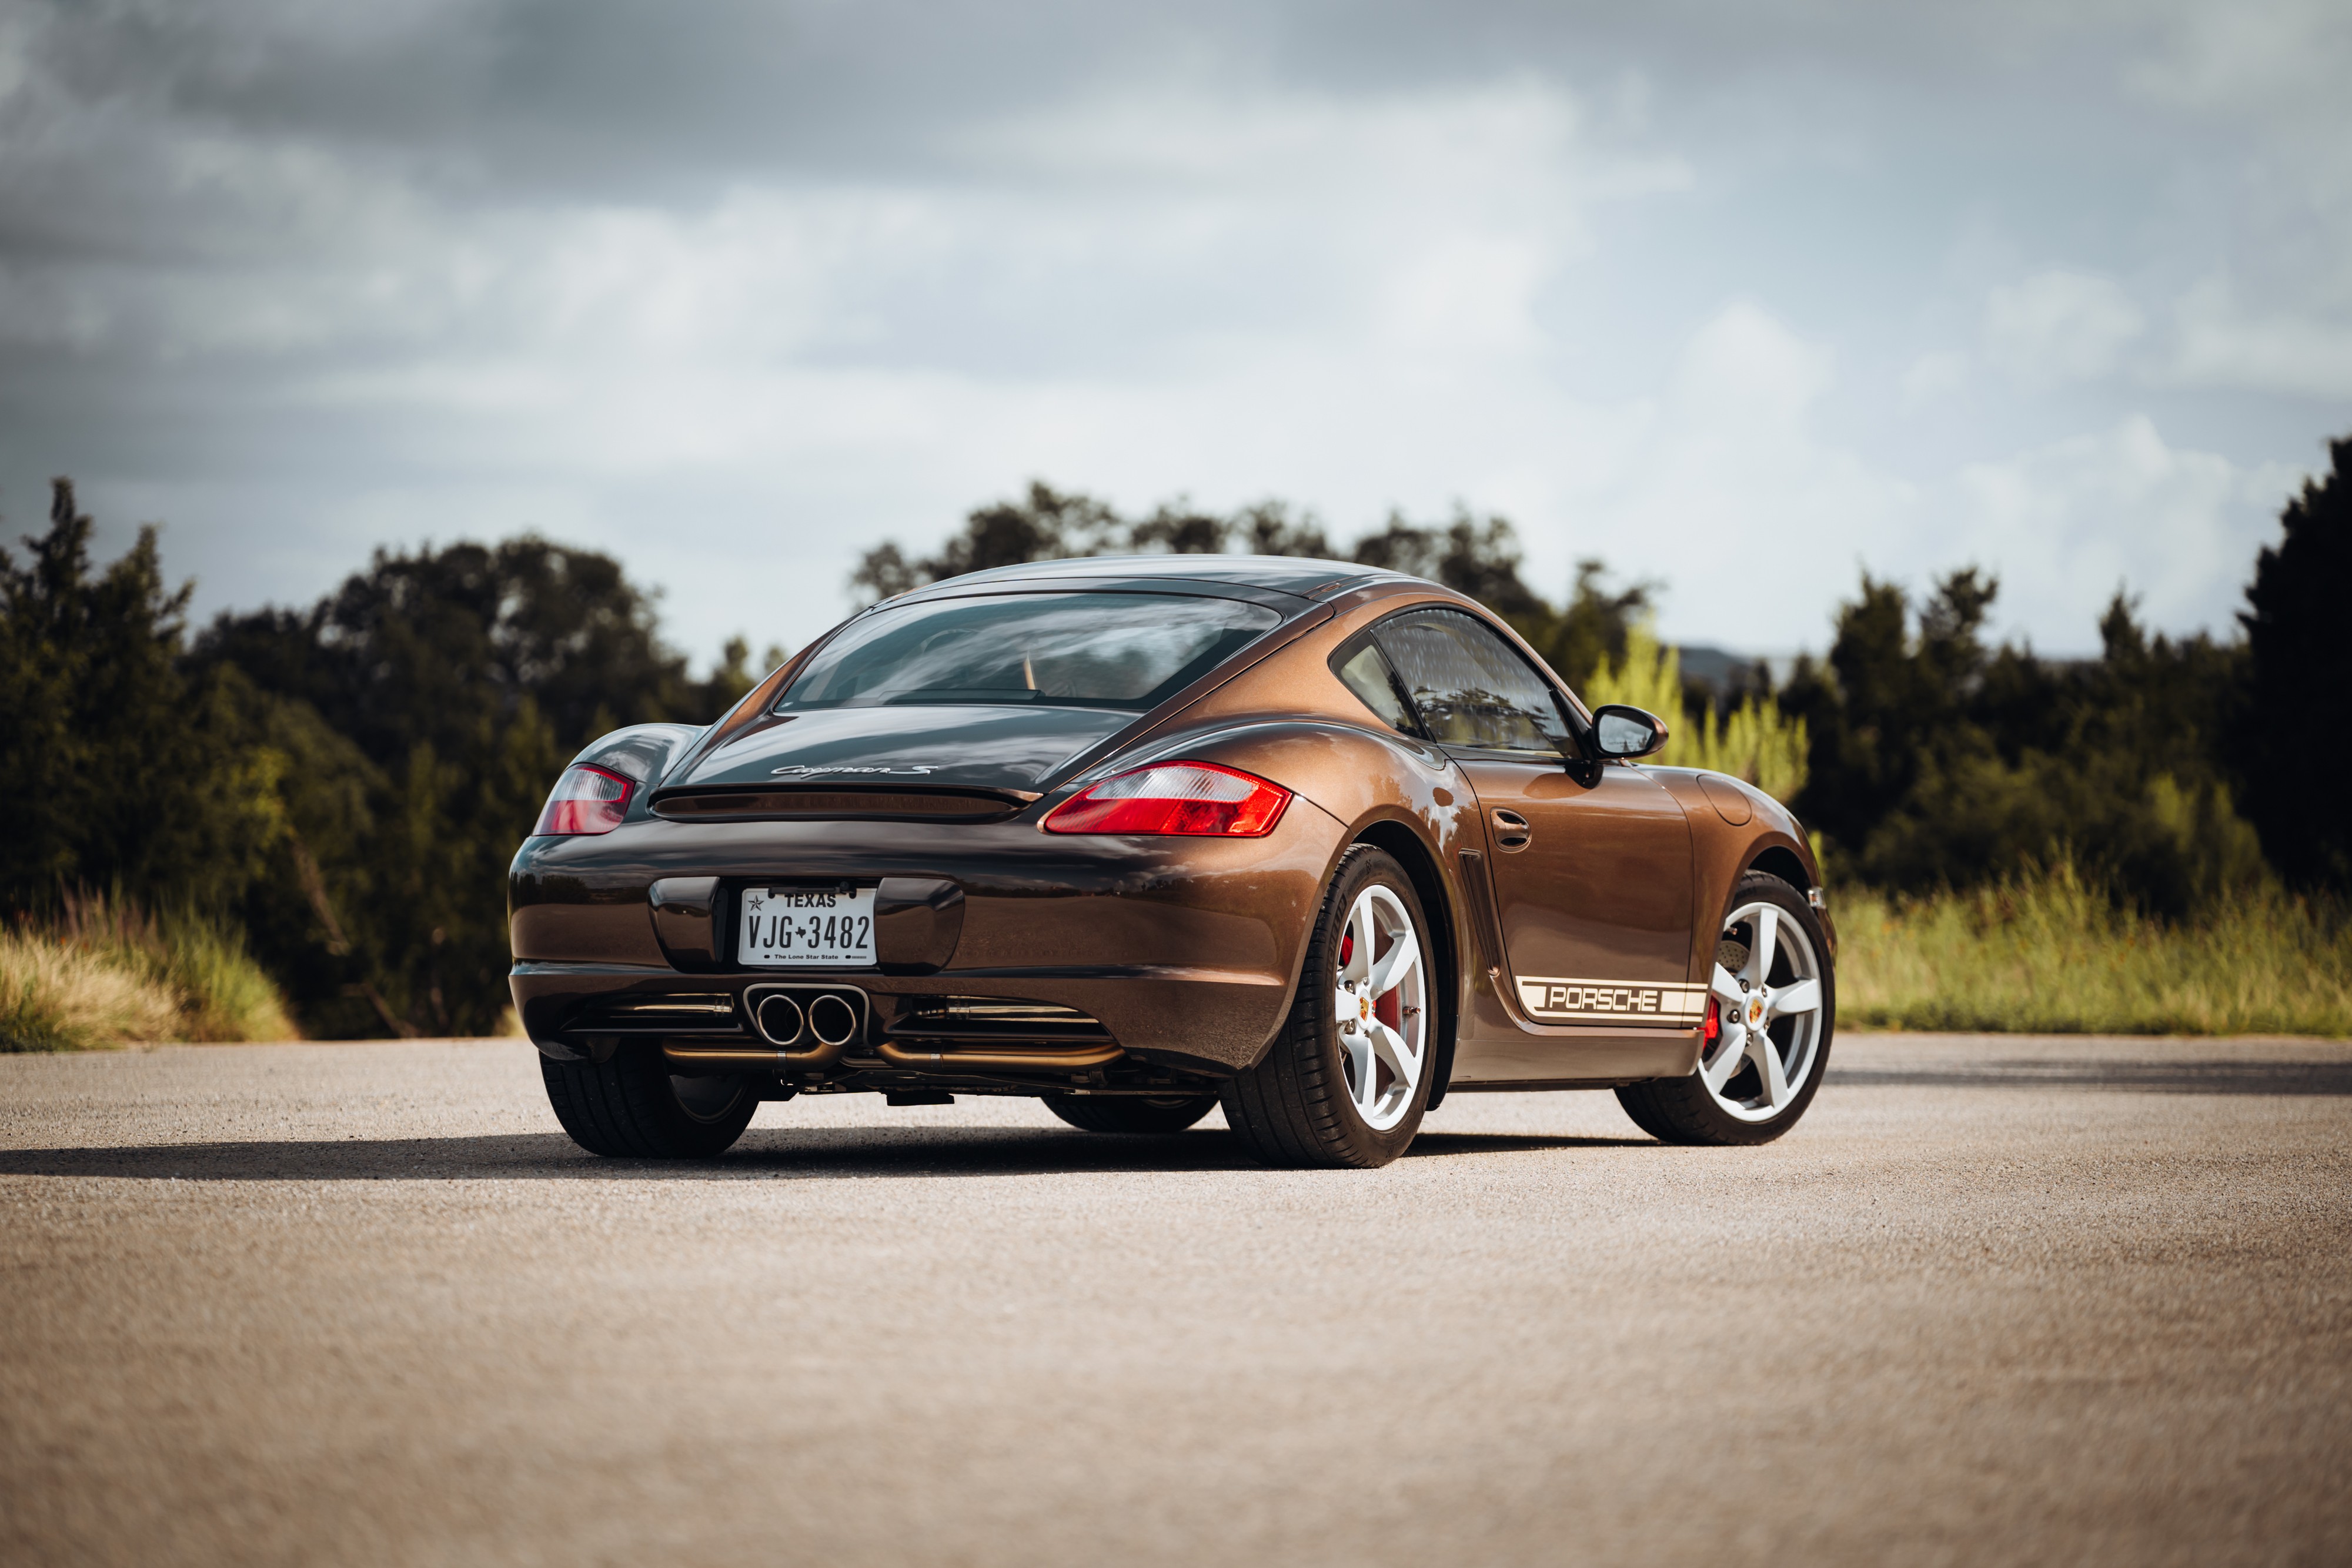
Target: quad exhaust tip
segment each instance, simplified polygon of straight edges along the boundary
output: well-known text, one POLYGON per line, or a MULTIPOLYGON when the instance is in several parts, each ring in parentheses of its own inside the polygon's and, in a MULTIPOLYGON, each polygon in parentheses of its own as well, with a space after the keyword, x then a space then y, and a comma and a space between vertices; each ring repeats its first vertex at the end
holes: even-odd
POLYGON ((760 1035, 771 1044, 782 1050, 811 1041, 826 1048, 838 1048, 852 1042, 860 1033, 863 1011, 856 994, 812 988, 799 994, 779 988, 759 995, 751 1006, 751 1020, 760 1035))

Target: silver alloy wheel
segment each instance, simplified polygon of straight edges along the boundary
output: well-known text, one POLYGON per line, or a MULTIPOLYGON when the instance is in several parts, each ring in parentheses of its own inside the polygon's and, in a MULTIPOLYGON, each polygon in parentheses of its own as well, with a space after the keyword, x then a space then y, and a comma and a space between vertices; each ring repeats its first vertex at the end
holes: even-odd
POLYGON ((1412 1105, 1427 1061, 1426 979, 1423 949, 1410 912, 1391 890, 1376 883, 1360 893, 1344 925, 1334 991, 1334 1015, 1349 1100, 1359 1118, 1372 1131, 1385 1131, 1400 1124, 1412 1105))
POLYGON ((1723 1112, 1744 1122, 1767 1122, 1783 1112, 1801 1091, 1818 1059, 1822 1030, 1822 989, 1818 958, 1805 930, 1775 903, 1757 902, 1738 908, 1727 918, 1711 983, 1721 1022, 1720 1038, 1703 1052, 1697 1074, 1723 1112))

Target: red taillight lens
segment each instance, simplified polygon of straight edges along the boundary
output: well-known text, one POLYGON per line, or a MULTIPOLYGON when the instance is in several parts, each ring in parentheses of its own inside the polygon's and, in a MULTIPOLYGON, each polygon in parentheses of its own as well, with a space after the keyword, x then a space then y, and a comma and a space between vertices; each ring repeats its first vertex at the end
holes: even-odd
POLYGON ((1042 824, 1047 831, 1067 833, 1259 837, 1273 831, 1292 797, 1290 791, 1255 776, 1209 763, 1185 762, 1148 766, 1097 783, 1057 807, 1042 824))
POLYGON ((606 833, 621 824, 634 787, 629 779, 603 768, 586 765, 575 765, 568 768, 556 784, 532 831, 533 836, 590 835, 606 833))

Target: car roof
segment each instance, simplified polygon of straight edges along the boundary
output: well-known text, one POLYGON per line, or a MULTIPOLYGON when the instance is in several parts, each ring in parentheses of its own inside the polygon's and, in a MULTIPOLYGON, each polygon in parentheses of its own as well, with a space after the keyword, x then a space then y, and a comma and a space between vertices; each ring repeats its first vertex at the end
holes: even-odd
POLYGON ((1297 557, 1206 554, 1158 554, 1076 558, 1021 563, 967 574, 929 585, 925 591, 971 584, 1020 580, 1113 579, 1132 582, 1139 579, 1166 579, 1268 590, 1306 597, 1321 598, 1375 580, 1420 580, 1408 575, 1357 563, 1297 557))

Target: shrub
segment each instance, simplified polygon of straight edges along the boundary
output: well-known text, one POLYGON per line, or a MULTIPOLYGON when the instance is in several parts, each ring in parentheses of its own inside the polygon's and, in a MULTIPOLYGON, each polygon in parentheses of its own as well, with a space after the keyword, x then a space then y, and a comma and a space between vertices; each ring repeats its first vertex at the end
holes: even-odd
POLYGON ((1664 766, 1707 768, 1740 777, 1783 803, 1794 798, 1806 783, 1808 738, 1803 720, 1785 717, 1775 704, 1751 695, 1727 715, 1685 711, 1678 651, 1661 644, 1647 623, 1637 623, 1627 630, 1623 659, 1602 664, 1580 693, 1589 704, 1620 703, 1642 708, 1667 720, 1670 740, 1656 758, 1664 766))
POLYGON ((44 922, 25 922, 0 935, 0 1051, 80 1050, 152 1040, 225 1041, 292 1039, 297 1033, 277 987, 247 950, 241 930, 233 924, 185 912, 162 920, 124 902, 85 894, 67 897, 60 915, 44 922))
POLYGON ((173 1032, 180 1014, 171 991, 98 950, 30 930, 0 931, 0 1051, 11 1052, 92 1049, 131 1040, 163 1039, 173 1032))

